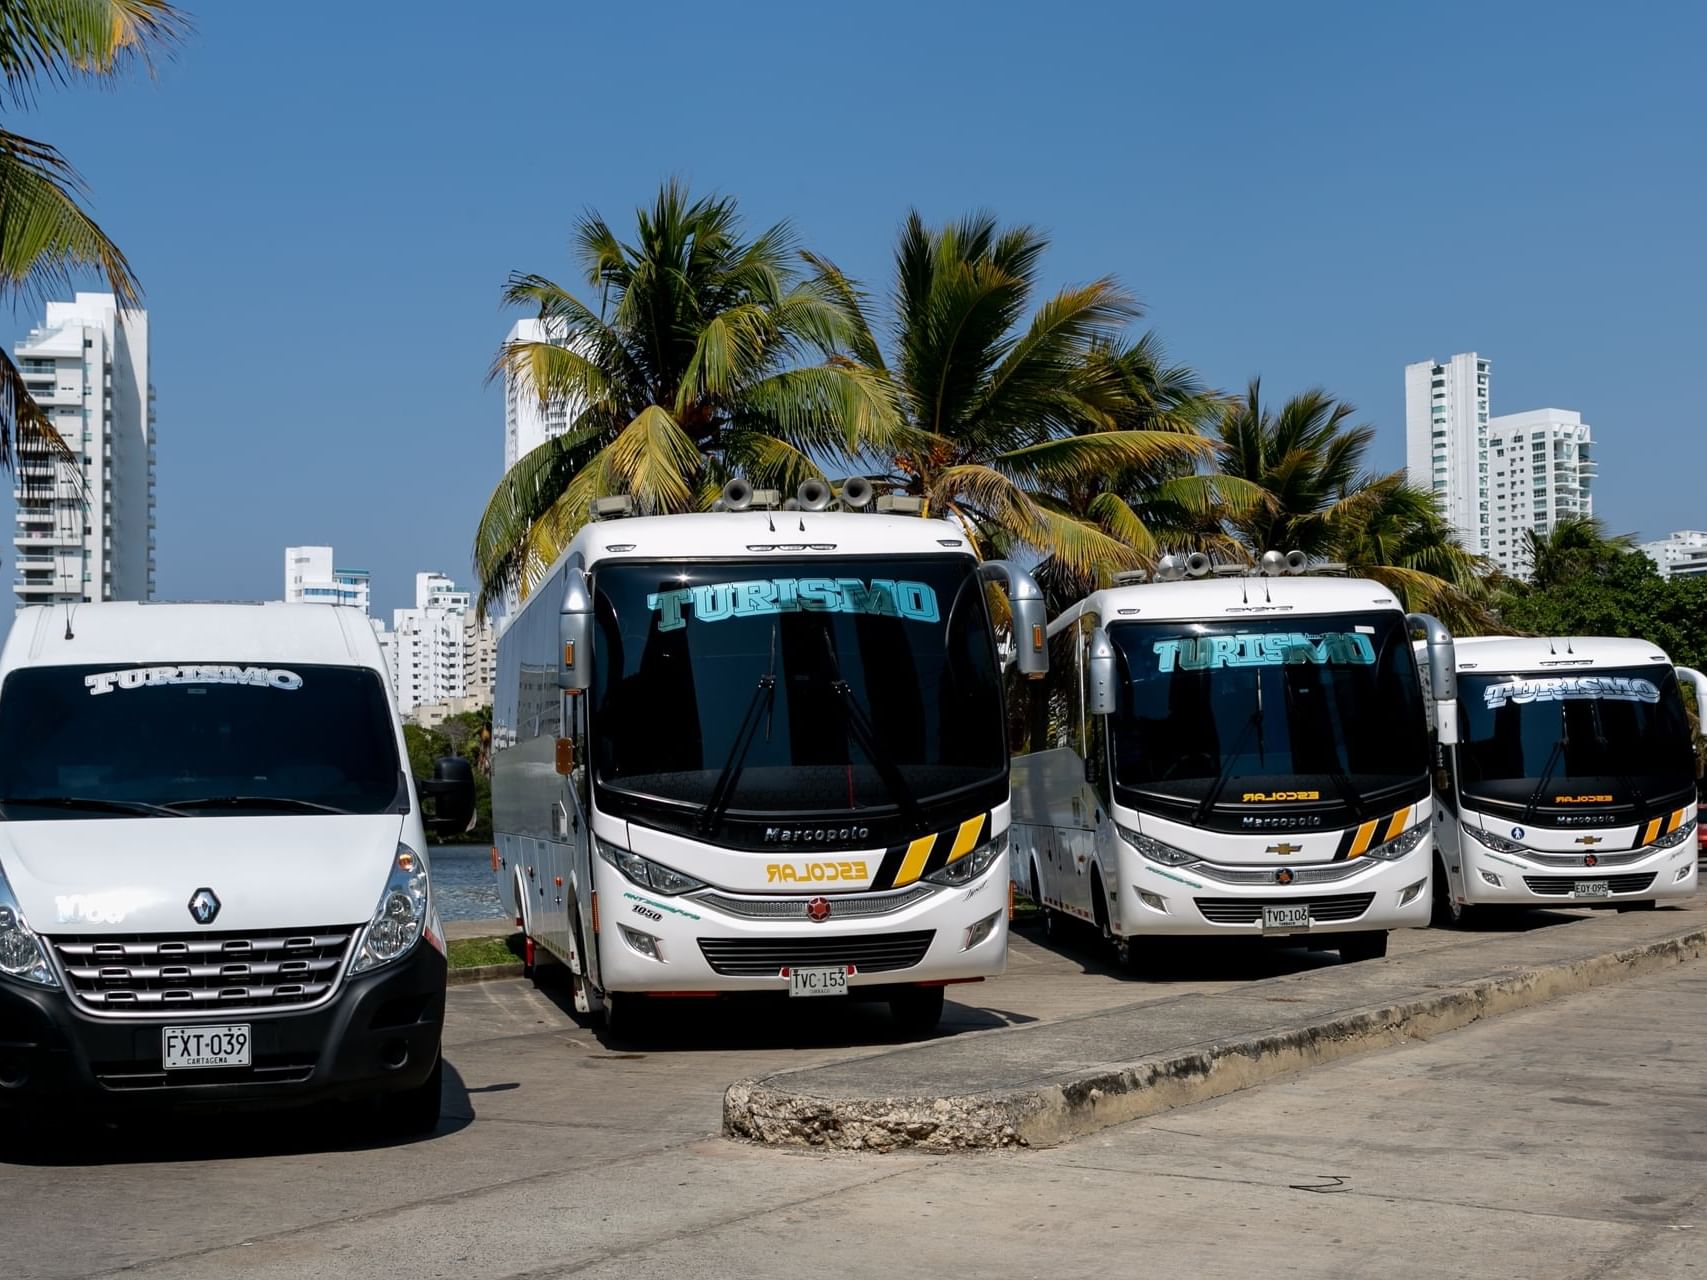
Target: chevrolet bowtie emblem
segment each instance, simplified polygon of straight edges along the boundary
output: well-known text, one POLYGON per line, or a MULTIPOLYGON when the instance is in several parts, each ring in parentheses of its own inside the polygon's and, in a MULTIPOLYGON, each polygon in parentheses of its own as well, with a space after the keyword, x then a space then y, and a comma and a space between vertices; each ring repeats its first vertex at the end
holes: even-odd
POLYGON ((1303 851, 1301 846, 1283 842, 1283 843, 1267 846, 1266 851, 1273 854, 1288 855, 1303 851))
POLYGON ((1594 845, 1603 842, 1603 838, 1595 835, 1586 835, 1577 838, 1576 843, 1583 845, 1594 845))

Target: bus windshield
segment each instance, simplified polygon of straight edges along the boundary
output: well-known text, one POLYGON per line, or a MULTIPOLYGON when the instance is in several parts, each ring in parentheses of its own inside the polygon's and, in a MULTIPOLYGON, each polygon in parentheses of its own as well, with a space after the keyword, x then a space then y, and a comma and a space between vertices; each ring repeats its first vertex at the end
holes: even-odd
POLYGON ((1460 674, 1461 740, 1457 749, 1460 791, 1467 799, 1505 813, 1528 812, 1531 818, 1583 812, 1587 809, 1664 807, 1693 788, 1695 774, 1689 724, 1673 669, 1657 666, 1511 674, 1460 674))
POLYGON ((1346 825, 1420 797, 1425 792, 1428 766, 1425 714, 1417 671, 1401 614, 1386 611, 1331 616, 1112 624, 1107 633, 1116 650, 1120 678, 1117 713, 1110 720, 1115 784, 1123 803, 1211 828, 1233 830, 1346 825))
POLYGON ((870 846, 885 818, 922 820, 934 804, 978 795, 980 803, 999 803, 1007 781, 1001 698, 991 624, 971 558, 945 555, 604 564, 594 574, 597 673, 592 694, 593 771, 602 806, 611 813, 742 843, 763 843, 755 828, 783 816, 858 823, 870 846))
POLYGON ((314 665, 195 662, 24 667, 10 673, 0 691, 0 736, 13 747, 0 756, 0 814, 13 821, 140 816, 366 813, 401 812, 407 805, 389 693, 379 674, 369 669, 314 665))

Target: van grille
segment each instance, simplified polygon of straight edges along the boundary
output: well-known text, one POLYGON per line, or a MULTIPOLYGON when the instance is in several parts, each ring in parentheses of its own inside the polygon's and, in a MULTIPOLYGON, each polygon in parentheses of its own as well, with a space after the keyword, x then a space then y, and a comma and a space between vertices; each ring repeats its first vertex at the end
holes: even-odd
POLYGON ((272 933, 209 932, 190 935, 96 935, 51 938, 52 945, 74 998, 96 1013, 114 1016, 159 1016, 180 1011, 187 1014, 311 1005, 329 996, 341 973, 355 929, 345 926, 272 933))
MULTIPOLYGON (((1579 878, 1559 877, 1525 876, 1524 881, 1532 891, 1540 895, 1563 896, 1571 895, 1579 878)), ((1655 873, 1643 873, 1606 877, 1610 893, 1617 894, 1641 892, 1649 888, 1655 878, 1655 873)), ((1583 879, 1591 878, 1598 879, 1603 877, 1584 875, 1583 879)))
MULTIPOLYGON (((1283 902, 1273 899, 1199 898, 1194 901, 1206 920, 1218 924, 1255 924, 1261 922, 1264 905, 1298 905, 1299 900, 1289 898, 1283 902)), ((1373 893, 1363 893, 1317 897, 1304 900, 1309 907, 1309 917, 1312 923, 1344 922, 1357 919, 1367 911, 1373 900, 1373 893)))
POLYGON ((783 968, 853 964, 860 973, 895 971, 915 966, 924 958, 934 937, 934 929, 881 934, 784 938, 699 938, 700 949, 714 972, 729 976, 777 976, 783 968))

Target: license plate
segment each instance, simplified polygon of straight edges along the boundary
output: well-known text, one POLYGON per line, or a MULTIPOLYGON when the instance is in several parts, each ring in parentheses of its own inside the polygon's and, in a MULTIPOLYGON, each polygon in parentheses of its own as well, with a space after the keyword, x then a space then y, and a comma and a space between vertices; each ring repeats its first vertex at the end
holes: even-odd
POLYGON ((1605 898, 1610 896, 1609 882, 1605 880, 1580 880, 1573 883, 1573 896, 1579 898, 1605 898))
POLYGON ((848 969, 844 966, 792 968, 790 972, 790 997, 813 997, 846 995, 848 991, 848 969))
POLYGON ((245 1024, 163 1027, 162 1063, 165 1069, 196 1069, 220 1067, 244 1067, 252 1064, 252 1042, 249 1025, 245 1024))
POLYGON ((1268 932, 1274 931, 1285 932, 1308 930, 1310 926, 1309 908, 1307 904, 1270 905, 1266 904, 1263 906, 1262 925, 1263 931, 1268 932))

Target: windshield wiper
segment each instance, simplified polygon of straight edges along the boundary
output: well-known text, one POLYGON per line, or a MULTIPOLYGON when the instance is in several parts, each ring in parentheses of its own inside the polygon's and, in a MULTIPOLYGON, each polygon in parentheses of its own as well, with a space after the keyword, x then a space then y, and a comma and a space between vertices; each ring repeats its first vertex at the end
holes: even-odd
POLYGON ((884 750, 864 709, 854 697, 850 686, 841 671, 828 630, 822 632, 832 677, 831 689, 840 699, 847 725, 900 809, 917 830, 922 832, 928 824, 915 795, 889 754, 884 750))
POLYGON ((11 805, 25 805, 64 809, 83 810, 141 816, 179 817, 184 815, 169 807, 142 802, 90 797, 62 796, 12 796, 0 798, 0 807, 11 805))
POLYGON ((219 808, 265 810, 269 809, 289 812, 344 815, 352 812, 351 810, 295 798, 259 795, 225 795, 195 799, 175 800, 168 806, 161 806, 163 812, 182 814, 184 809, 219 808))
POLYGON ((1521 821, 1526 823, 1532 820, 1533 812, 1554 772, 1564 751, 1568 745, 1568 729, 1563 702, 1560 706, 1560 732, 1554 743, 1542 773, 1522 812, 1521 821))
POLYGON ((767 741, 769 737, 769 713, 775 695, 778 634, 777 624, 773 619, 769 668, 760 678, 750 699, 740 727, 715 784, 700 824, 701 834, 709 837, 717 827, 731 803, 747 755, 763 714, 766 721, 767 741))
MULTIPOLYGON (((1589 705, 1596 743, 1602 749, 1604 758, 1610 761, 1612 757, 1612 745, 1605 731, 1598 700, 1590 700, 1589 705)), ((1636 806, 1639 815, 1648 808, 1644 793, 1629 773, 1618 772, 1617 776, 1622 780, 1636 806)))
POLYGON ((1233 745, 1224 755, 1223 762, 1212 786, 1198 806, 1192 818, 1192 825, 1199 826, 1206 820, 1232 776, 1240 751, 1253 729, 1260 729, 1264 713, 1260 698, 1233 745))

